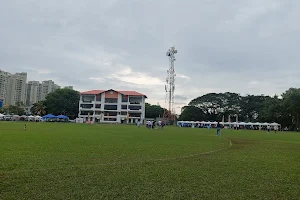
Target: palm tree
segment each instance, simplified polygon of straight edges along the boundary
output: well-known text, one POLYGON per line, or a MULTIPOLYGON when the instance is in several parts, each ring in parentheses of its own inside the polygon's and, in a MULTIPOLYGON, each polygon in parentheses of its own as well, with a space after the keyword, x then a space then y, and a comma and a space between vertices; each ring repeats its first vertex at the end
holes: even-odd
POLYGON ((31 108, 31 112, 36 115, 40 115, 38 116, 45 115, 46 113, 46 105, 45 107, 44 102, 40 101, 42 102, 38 102, 32 105, 34 106, 31 108))

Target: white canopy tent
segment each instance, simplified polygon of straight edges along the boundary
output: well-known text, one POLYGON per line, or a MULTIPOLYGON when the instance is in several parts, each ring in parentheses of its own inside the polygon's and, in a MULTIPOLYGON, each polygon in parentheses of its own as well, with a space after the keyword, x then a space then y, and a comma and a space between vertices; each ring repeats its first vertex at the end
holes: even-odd
MULTIPOLYGON (((275 122, 271 123, 263 122, 265 123, 255 122, 256 123, 252 122, 224 122, 224 125, 227 126, 233 125, 244 126, 255 126, 264 127, 269 126, 273 128, 276 127, 280 127, 281 125, 275 122)), ((177 125, 184 124, 194 124, 211 125, 215 125, 219 122, 213 121, 215 122, 204 121, 198 122, 200 121, 179 121, 178 120, 177 125)), ((222 124, 222 122, 219 123, 222 124)))

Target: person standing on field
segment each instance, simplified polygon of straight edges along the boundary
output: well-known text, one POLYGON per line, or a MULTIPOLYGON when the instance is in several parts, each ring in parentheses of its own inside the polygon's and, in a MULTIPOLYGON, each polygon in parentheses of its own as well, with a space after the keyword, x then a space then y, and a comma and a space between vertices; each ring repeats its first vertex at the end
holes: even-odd
POLYGON ((219 136, 220 134, 221 125, 218 121, 217 126, 217 131, 216 135, 219 136))
POLYGON ((268 124, 267 129, 268 135, 270 132, 270 124, 269 126, 268 124))

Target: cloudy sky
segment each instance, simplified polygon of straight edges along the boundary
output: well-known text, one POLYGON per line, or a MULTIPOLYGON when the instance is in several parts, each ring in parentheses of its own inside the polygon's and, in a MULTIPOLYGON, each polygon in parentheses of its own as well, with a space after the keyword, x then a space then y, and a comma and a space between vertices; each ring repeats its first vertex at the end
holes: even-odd
POLYGON ((168 66, 168 59, 166 52, 170 46, 174 45, 178 49, 177 60, 175 66, 177 75, 176 82, 175 100, 178 113, 180 107, 188 103, 191 99, 209 92, 224 92, 229 91, 244 94, 280 94, 290 87, 300 87, 300 58, 299 54, 300 36, 300 0, 295 0, 1 0, 0 13, 0 69, 11 72, 28 72, 28 80, 44 80, 51 79, 62 86, 73 85, 76 90, 82 91, 94 89, 105 89, 134 90, 148 95, 148 102, 165 106, 165 94, 164 87, 168 66))

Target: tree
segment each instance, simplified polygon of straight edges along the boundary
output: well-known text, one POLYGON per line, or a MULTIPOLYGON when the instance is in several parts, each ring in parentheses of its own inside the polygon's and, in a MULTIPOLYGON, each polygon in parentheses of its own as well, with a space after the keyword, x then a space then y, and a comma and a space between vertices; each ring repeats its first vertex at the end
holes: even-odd
POLYGON ((3 107, 2 111, 0 111, 6 114, 22 115, 26 114, 25 113, 25 107, 23 103, 24 102, 16 102, 16 104, 15 105, 11 105, 3 107))
POLYGON ((253 122, 258 120, 259 118, 259 114, 263 107, 265 101, 271 98, 272 97, 261 95, 248 95, 241 98, 241 111, 239 116, 241 120, 246 121, 253 122))
POLYGON ((2 107, 1 109, 0 107, 0 113, 7 113, 7 108, 6 107, 2 107))
POLYGON ((44 106, 46 106, 46 110, 48 114, 49 113, 56 115, 64 114, 69 116, 69 117, 73 119, 74 118, 78 115, 79 109, 79 105, 80 95, 78 91, 73 90, 66 88, 62 88, 64 89, 58 89, 53 92, 49 93, 46 97, 46 99, 44 102, 44 106))
POLYGON ((165 108, 160 107, 162 106, 156 105, 152 105, 148 103, 145 103, 145 117, 148 118, 155 118, 161 116, 159 117, 163 117, 164 109, 165 108))
POLYGON ((277 97, 279 96, 275 95, 272 99, 272 97, 266 99, 262 104, 257 121, 264 122, 278 122, 283 120, 283 112, 284 114, 282 107, 282 100, 277 97))
POLYGON ((293 88, 291 88, 282 94, 283 100, 283 108, 285 113, 284 118, 285 120, 285 124, 286 122, 288 127, 288 124, 290 128, 294 129, 298 127, 299 127, 299 122, 300 118, 299 113, 300 115, 300 87, 299 89, 293 88))
POLYGON ((181 110, 183 110, 181 114, 178 119, 180 121, 198 121, 202 120, 206 118, 205 114, 202 110, 202 109, 199 108, 194 106, 186 106, 181 110))
POLYGON ((40 115, 45 115, 46 113, 46 107, 43 101, 39 101, 41 102, 38 102, 34 104, 33 105, 30 110, 32 114, 42 116, 40 115))
POLYGON ((202 120, 211 120, 209 121, 221 120, 222 116, 231 114, 232 115, 239 113, 240 109, 240 105, 241 97, 239 94, 226 92, 227 93, 210 93, 199 97, 192 100, 188 105, 194 107, 196 107, 202 110, 202 111, 205 115, 205 119, 202 120))

